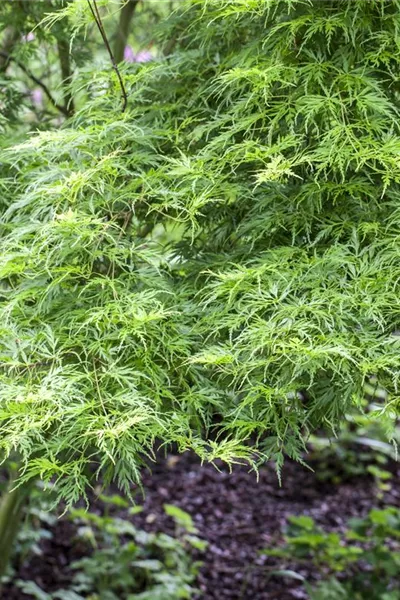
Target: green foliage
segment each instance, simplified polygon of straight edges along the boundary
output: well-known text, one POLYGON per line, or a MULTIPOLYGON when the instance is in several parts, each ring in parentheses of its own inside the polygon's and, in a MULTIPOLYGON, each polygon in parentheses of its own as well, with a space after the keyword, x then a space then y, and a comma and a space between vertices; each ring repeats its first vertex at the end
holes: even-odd
MULTIPOLYGON (((93 19, 87 0, 41 0, 35 3, 28 0, 4 0, 0 6, 0 130, 15 142, 18 137, 30 129, 54 129, 89 99, 96 95, 96 64, 112 70, 110 57, 93 19)), ((150 2, 140 2, 135 5, 135 17, 128 27, 128 40, 137 51, 148 51, 151 46, 153 54, 159 47, 155 35, 157 28, 173 9, 176 1, 151 0, 150 2)), ((120 37, 119 12, 127 0, 95 0, 104 28, 111 44, 120 37)))
MULTIPOLYGON (((398 426, 393 428, 393 420, 390 424, 390 433, 386 428, 385 420, 369 416, 367 408, 365 414, 349 414, 332 437, 317 435, 310 436, 308 447, 309 451, 308 456, 315 468, 316 477, 322 481, 328 481, 336 484, 344 480, 351 479, 358 476, 364 476, 368 473, 374 476, 382 491, 390 484, 386 482, 392 475, 385 469, 389 461, 398 459, 398 444, 400 437, 400 431, 398 426), (393 443, 388 443, 389 436, 393 443)), ((370 408, 374 414, 373 404, 370 408)))
MULTIPOLYGON (((310 600, 347 600, 348 597, 346 589, 344 588, 338 580, 333 578, 326 581, 319 582, 315 588, 310 590, 310 600)), ((385 599, 389 600, 389 598, 385 599)))
POLYGON ((19 562, 22 563, 33 555, 40 556, 42 552, 41 547, 41 543, 52 538, 51 530, 57 520, 57 515, 51 511, 55 496, 55 492, 48 494, 43 494, 43 487, 40 482, 36 482, 29 495, 29 499, 26 505, 22 525, 19 530, 15 545, 13 551, 14 557, 17 557, 19 562))
POLYGON ((71 84, 74 69, 83 65, 93 54, 92 49, 85 43, 83 32, 79 33, 74 40, 74 44, 70 44, 72 30, 74 23, 69 14, 51 27, 44 27, 46 14, 53 11, 67 13, 67 7, 74 4, 68 0, 42 0, 38 3, 27 0, 5 0, 0 7, 0 75, 2 82, 0 89, 1 116, 0 126, 2 131, 15 140, 27 129, 45 128, 57 126, 73 109, 67 90, 71 84))
POLYGON ((197 565, 193 564, 187 549, 191 542, 191 536, 184 536, 179 540, 165 534, 150 534, 137 530, 130 522, 114 517, 100 517, 94 514, 75 510, 71 516, 79 519, 83 525, 79 533, 93 544, 94 552, 90 557, 84 558, 72 565, 76 572, 72 589, 85 597, 89 594, 93 599, 104 600, 119 600, 135 598, 143 600, 174 600, 178 598, 191 598, 195 592, 191 585, 197 572, 197 565))
POLYGON ((362 600, 368 596, 372 600, 398 600, 400 596, 400 585, 397 577, 400 565, 400 510, 394 506, 383 509, 372 509, 365 518, 351 519, 344 534, 328 533, 314 523, 313 519, 306 516, 290 517, 284 547, 263 551, 266 555, 284 558, 293 563, 312 562, 323 580, 315 586, 306 584, 311 600, 338 600, 346 598, 362 600), (340 580, 334 577, 327 580, 329 574, 334 575, 341 572, 340 580))
POLYGON ((165 504, 164 509, 167 515, 173 518, 178 526, 189 533, 196 533, 197 531, 194 525, 192 517, 185 511, 178 507, 174 505, 169 504, 165 504))
MULTIPOLYGON (((168 505, 168 514, 177 519, 177 532, 174 537, 161 533, 147 533, 136 528, 129 519, 129 514, 138 512, 141 507, 135 506, 132 511, 128 510, 126 516, 110 516, 110 509, 124 510, 130 506, 125 498, 115 495, 102 498, 106 510, 103 515, 79 509, 73 510, 67 517, 73 521, 77 528, 76 536, 71 543, 87 547, 87 555, 67 567, 74 572, 71 584, 65 589, 61 589, 51 593, 43 590, 34 582, 18 580, 16 583, 23 592, 39 600, 82 600, 86 598, 93 600, 166 600, 191 599, 196 591, 192 586, 200 564, 193 561, 189 551, 194 548, 198 551, 205 551, 206 543, 193 535, 195 531, 191 523, 190 516, 176 506, 168 505)), ((41 552, 36 543, 39 539, 51 536, 51 530, 47 528, 57 516, 44 512, 49 509, 43 502, 43 495, 33 494, 33 503, 29 511, 30 520, 26 522, 19 535, 19 543, 16 548, 16 555, 19 560, 28 560, 27 541, 31 542, 29 553, 41 552)))
POLYGON ((84 494, 96 471, 126 489, 137 479, 143 455, 151 456, 156 439, 194 450, 203 460, 276 460, 279 469, 285 453, 299 460, 308 434, 322 427, 334 428, 351 409, 363 409, 366 383, 374 376, 385 397, 376 414, 395 415, 398 404, 399 348, 399 137, 398 84, 400 36, 398 0, 194 0, 180 4, 159 45, 173 41, 173 54, 125 71, 130 110, 121 115, 119 89, 109 72, 92 76, 92 99, 62 129, 39 134, 0 154, 5 178, 3 185, 0 254, 1 295, 0 378, 0 436, 4 458, 17 451, 23 463, 23 478, 57 479, 59 492, 70 504, 84 494))

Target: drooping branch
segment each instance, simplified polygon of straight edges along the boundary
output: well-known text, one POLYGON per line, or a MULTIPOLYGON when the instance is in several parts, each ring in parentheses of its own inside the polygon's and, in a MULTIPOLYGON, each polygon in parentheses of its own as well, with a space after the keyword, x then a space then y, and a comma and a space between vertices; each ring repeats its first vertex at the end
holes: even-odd
POLYGON ((121 9, 119 21, 114 48, 114 55, 116 63, 120 63, 124 57, 124 52, 129 35, 132 18, 140 0, 128 0, 121 9))
POLYGON ((114 70, 117 76, 121 90, 122 100, 123 98, 122 112, 124 112, 127 106, 128 99, 127 94, 122 77, 115 59, 103 25, 102 19, 95 0, 87 0, 90 9, 93 17, 99 30, 105 46, 108 52, 114 70))
POLYGON ((67 108, 57 102, 44 82, 39 79, 30 71, 26 68, 24 64, 6 52, 0 49, 0 57, 6 60, 6 63, 14 62, 33 82, 41 88, 53 106, 55 108, 59 111, 66 116, 69 116, 69 112, 67 108))

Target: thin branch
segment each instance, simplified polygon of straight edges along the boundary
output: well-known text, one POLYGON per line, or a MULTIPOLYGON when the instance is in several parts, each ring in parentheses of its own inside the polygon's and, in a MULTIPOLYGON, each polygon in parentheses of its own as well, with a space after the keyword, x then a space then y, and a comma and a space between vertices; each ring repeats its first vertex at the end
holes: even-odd
POLYGON ((96 2, 96 0, 87 0, 90 9, 94 19, 102 37, 105 46, 108 52, 114 70, 117 76, 121 90, 122 98, 123 99, 122 112, 124 112, 127 106, 128 100, 127 94, 122 77, 115 59, 106 34, 96 2))
POLYGON ((32 73, 25 67, 25 65, 15 58, 2 50, 0 50, 0 56, 6 59, 7 63, 14 62, 33 82, 41 88, 53 106, 59 111, 63 114, 68 117, 69 113, 68 109, 62 105, 59 104, 52 95, 45 83, 40 80, 32 73))

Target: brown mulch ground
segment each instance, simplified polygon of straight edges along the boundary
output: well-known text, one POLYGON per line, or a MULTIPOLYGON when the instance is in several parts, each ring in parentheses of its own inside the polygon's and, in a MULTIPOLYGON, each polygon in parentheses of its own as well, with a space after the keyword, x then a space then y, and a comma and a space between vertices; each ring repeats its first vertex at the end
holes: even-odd
MULTIPOLYGON (((350 517, 365 515, 372 506, 392 504, 400 507, 400 492, 396 484, 400 469, 397 463, 391 466, 394 475, 392 489, 385 496, 384 500, 377 501, 374 482, 367 478, 358 478, 336 485, 320 483, 312 471, 289 461, 284 468, 281 488, 273 468, 270 464, 260 470, 258 482, 254 473, 238 466, 231 474, 225 469, 218 471, 210 465, 201 466, 195 457, 188 454, 181 456, 172 455, 153 466, 152 473, 144 473, 145 500, 143 513, 130 517, 137 526, 149 530, 173 533, 175 524, 164 514, 163 503, 175 504, 191 514, 201 537, 209 542, 197 584, 202 592, 202 600, 290 600, 307 597, 301 584, 293 580, 269 576, 268 568, 274 565, 273 559, 259 556, 258 550, 276 544, 287 517, 292 514, 304 514, 312 516, 320 525, 332 530, 342 530, 350 517)), ((47 592, 67 586, 70 576, 68 565, 82 555, 83 549, 73 545, 74 524, 66 519, 59 519, 53 528, 53 538, 42 542, 43 555, 34 557, 18 567, 17 576, 24 579, 32 579, 47 592)), ((31 600, 12 585, 2 592, 5 600, 31 600)), ((302 574, 309 577, 312 571, 311 565, 309 574, 303 567, 302 574)))

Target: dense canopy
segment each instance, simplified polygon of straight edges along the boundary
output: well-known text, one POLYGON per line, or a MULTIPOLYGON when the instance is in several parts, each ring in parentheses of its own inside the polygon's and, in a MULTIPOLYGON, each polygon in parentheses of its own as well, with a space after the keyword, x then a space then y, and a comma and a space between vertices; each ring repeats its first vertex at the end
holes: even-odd
POLYGON ((183 3, 162 30, 159 57, 145 64, 122 67, 129 98, 128 109, 122 113, 119 84, 109 72, 97 73, 92 82, 93 98, 56 131, 38 133, 1 152, 1 230, 0 443, 6 457, 16 451, 24 463, 24 477, 58 478, 60 494, 71 502, 84 493, 92 473, 98 469, 127 489, 137 477, 142 456, 151 454, 157 441, 195 450, 202 459, 247 460, 251 462, 271 458, 280 465, 285 454, 298 459, 308 433, 321 427, 335 428, 350 407, 362 408, 366 383, 373 377, 386 396, 388 408, 397 408, 399 375, 400 179, 399 84, 400 62, 400 4, 399 0, 192 0, 183 3))

